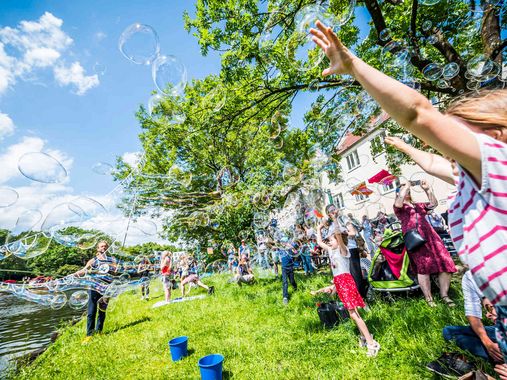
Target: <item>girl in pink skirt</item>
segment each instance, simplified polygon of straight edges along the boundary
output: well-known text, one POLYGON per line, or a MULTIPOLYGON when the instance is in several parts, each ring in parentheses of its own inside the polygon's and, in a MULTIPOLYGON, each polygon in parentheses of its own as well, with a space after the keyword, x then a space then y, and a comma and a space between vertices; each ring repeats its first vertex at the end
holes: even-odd
POLYGON ((324 226, 322 223, 317 230, 317 242, 323 249, 327 250, 333 275, 333 280, 340 300, 348 311, 351 318, 356 324, 360 332, 361 346, 366 346, 368 350, 367 356, 373 357, 377 355, 380 348, 380 344, 374 340, 367 327, 364 321, 358 312, 357 307, 365 308, 365 304, 350 273, 350 266, 349 259, 350 255, 339 231, 333 231, 329 237, 327 243, 323 243, 321 230, 324 226))

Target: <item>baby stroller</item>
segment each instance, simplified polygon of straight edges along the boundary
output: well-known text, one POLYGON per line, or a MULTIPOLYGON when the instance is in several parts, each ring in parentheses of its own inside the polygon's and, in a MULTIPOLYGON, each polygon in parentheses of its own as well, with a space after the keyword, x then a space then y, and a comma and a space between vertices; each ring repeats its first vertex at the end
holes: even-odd
POLYGON ((402 232, 397 230, 386 228, 381 242, 374 254, 368 275, 369 282, 373 290, 384 292, 395 292, 412 291, 419 288, 416 277, 410 270, 410 262, 408 253, 405 247, 402 232))

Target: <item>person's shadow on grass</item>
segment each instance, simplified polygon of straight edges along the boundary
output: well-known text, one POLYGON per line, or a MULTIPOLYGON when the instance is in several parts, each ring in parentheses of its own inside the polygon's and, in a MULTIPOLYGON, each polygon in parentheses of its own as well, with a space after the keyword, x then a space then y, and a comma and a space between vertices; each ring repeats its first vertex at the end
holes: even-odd
POLYGON ((106 332, 105 331, 105 335, 107 335, 115 333, 118 331, 135 326, 142 323, 149 321, 151 321, 151 318, 149 317, 144 317, 137 320, 133 321, 121 326, 119 326, 113 329, 106 332))

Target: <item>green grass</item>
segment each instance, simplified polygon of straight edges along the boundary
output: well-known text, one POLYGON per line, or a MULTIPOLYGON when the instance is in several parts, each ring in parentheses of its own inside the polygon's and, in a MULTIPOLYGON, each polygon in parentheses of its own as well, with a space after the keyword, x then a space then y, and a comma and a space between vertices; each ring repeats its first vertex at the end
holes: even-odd
MULTIPOLYGON (((76 325, 65 329, 60 338, 30 366, 21 368, 15 378, 24 379, 199 379, 198 358, 211 353, 220 353, 225 356, 224 369, 226 379, 416 379, 434 378, 424 367, 426 363, 438 357, 442 351, 453 347, 445 344, 441 335, 442 328, 448 324, 466 324, 463 312, 461 296, 456 290, 452 293, 461 305, 452 310, 440 303, 437 308, 432 309, 419 297, 409 299, 401 297, 391 304, 378 299, 371 305, 371 311, 362 313, 368 327, 383 347, 377 358, 368 358, 364 349, 359 348, 356 328, 350 320, 329 331, 322 327, 316 312, 315 301, 308 292, 329 283, 330 277, 322 275, 306 278, 297 274, 299 290, 294 293, 288 306, 282 305, 281 280, 259 279, 255 285, 239 287, 234 284, 227 284, 225 276, 206 277, 205 282, 216 286, 216 295, 204 299, 174 304, 152 310, 152 304, 162 299, 162 289, 158 281, 152 283, 152 301, 141 301, 138 294, 125 294, 118 299, 114 308, 108 312, 104 333, 94 337, 89 345, 80 345, 85 333, 85 319, 76 325), (169 339, 186 334, 189 338, 190 355, 176 364, 171 361, 168 346, 169 339)), ((456 278, 452 289, 460 289, 456 278)), ((192 295, 200 294, 200 290, 192 290, 192 295)))

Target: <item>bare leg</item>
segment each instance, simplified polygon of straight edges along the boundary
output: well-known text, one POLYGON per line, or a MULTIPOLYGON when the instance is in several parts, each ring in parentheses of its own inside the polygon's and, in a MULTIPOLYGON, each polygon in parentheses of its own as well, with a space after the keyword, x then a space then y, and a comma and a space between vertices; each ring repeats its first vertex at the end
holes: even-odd
POLYGON ((186 296, 185 295, 185 286, 182 281, 180 284, 182 297, 186 296))
POLYGON ((203 283, 199 280, 197 280, 197 285, 207 290, 209 290, 209 287, 203 283))
POLYGON ((433 301, 431 290, 430 275, 420 274, 418 274, 418 281, 422 291, 425 298, 428 302, 433 301))
POLYGON ((364 321, 357 311, 357 309, 351 309, 353 310, 348 310, 351 318, 356 324, 359 330, 361 335, 366 339, 367 344, 372 345, 374 344, 374 341, 364 321))
POLYGON ((450 286, 451 278, 452 274, 451 273, 443 272, 444 273, 439 273, 438 278, 440 293, 441 297, 443 298, 448 296, 448 291, 450 286))
POLYGON ((170 301, 171 293, 171 287, 169 286, 164 285, 165 297, 165 301, 168 302, 170 301))

